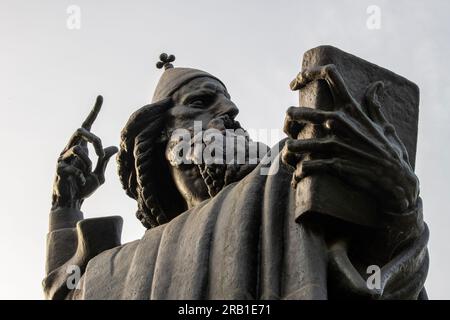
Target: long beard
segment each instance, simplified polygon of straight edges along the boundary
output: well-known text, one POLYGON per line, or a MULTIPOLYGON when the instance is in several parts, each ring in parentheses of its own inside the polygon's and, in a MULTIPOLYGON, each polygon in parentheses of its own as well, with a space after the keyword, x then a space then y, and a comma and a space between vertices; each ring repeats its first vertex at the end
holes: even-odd
POLYGON ((216 138, 209 140, 206 136, 200 135, 194 136, 194 130, 190 128, 191 134, 191 153, 187 155, 186 159, 197 166, 199 172, 208 190, 210 197, 214 197, 221 190, 226 186, 234 182, 239 181, 254 170, 263 157, 268 152, 268 147, 264 144, 252 141, 247 133, 238 122, 226 115, 213 119, 208 123, 207 128, 220 135, 222 141, 218 143, 216 138), (212 155, 212 158, 205 159, 204 154, 212 155), (212 152, 204 152, 212 150, 212 152))

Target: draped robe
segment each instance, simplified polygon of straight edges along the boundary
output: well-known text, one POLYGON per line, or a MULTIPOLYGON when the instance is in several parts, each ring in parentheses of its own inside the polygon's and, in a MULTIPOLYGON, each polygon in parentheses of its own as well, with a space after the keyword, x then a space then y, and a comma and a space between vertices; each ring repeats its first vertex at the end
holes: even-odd
POLYGON ((338 297, 378 299, 413 299, 426 297, 423 286, 428 268, 427 238, 428 230, 422 219, 421 201, 416 209, 406 214, 385 216, 386 230, 367 230, 376 235, 373 246, 338 231, 340 226, 347 225, 343 230, 358 230, 362 227, 343 221, 331 220, 322 226, 324 219, 314 216, 299 221, 295 219, 295 189, 291 187, 292 170, 280 162, 278 151, 283 146, 284 141, 271 150, 273 162, 266 164, 260 164, 242 180, 229 185, 214 197, 184 212, 166 224, 147 230, 141 239, 120 245, 121 217, 82 219, 82 213, 76 210, 62 210, 51 213, 49 234, 47 240, 47 275, 43 282, 46 297, 52 299, 330 299, 338 297), (368 263, 350 256, 349 248, 357 246, 364 251, 390 251, 386 258, 376 258, 382 263, 380 288, 370 289, 366 284, 368 263), (76 289, 68 289, 69 266, 79 267, 81 279, 76 289), (276 173, 269 175, 261 174, 261 168, 270 168, 276 173), (328 240, 328 232, 340 235, 328 240), (394 248, 389 247, 392 242, 397 243, 394 248))

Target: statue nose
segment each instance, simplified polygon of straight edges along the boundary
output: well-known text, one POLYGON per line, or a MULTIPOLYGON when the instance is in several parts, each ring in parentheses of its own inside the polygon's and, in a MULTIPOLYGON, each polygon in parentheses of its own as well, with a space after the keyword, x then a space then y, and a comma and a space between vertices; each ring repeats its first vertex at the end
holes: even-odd
POLYGON ((231 118, 235 118, 238 113, 239 113, 239 109, 237 107, 231 100, 224 98, 219 101, 218 100, 220 107, 220 113, 229 115, 231 118))

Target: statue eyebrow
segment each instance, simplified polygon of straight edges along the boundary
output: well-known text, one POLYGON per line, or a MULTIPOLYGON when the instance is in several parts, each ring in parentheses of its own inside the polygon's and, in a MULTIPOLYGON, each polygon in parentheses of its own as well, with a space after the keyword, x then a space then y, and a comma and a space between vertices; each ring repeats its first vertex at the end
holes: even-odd
POLYGON ((219 92, 224 94, 227 98, 231 98, 226 88, 221 85, 217 84, 205 83, 204 86, 204 88, 214 90, 215 92, 219 92))

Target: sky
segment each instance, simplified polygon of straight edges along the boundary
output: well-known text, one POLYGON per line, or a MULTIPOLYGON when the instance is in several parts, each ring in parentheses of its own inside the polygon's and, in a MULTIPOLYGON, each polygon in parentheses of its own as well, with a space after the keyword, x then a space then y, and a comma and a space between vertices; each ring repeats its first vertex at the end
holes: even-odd
MULTIPOLYGON (((238 119, 244 127, 256 129, 282 129, 286 108, 298 104, 298 94, 289 90, 289 83, 300 69, 302 54, 308 49, 324 44, 332 45, 391 70, 418 84, 421 94, 416 173, 420 179, 425 218, 431 233, 429 244, 430 268, 426 286, 430 299, 449 299, 447 271, 450 267, 450 205, 450 152, 448 146, 450 135, 450 60, 450 18, 450 2, 444 0, 418 1, 345 0, 211 1, 118 1, 44 0, 38 1, 0 0, 0 127, 1 149, 0 166, 2 181, 0 185, 0 299, 43 299, 41 282, 44 277, 45 243, 51 199, 51 191, 57 158, 71 135, 81 124, 99 93, 105 98, 103 108, 92 129, 102 140, 104 145, 118 145, 120 132, 132 112, 149 102, 161 72, 154 67, 161 52, 174 53, 177 58, 174 65, 203 69, 223 79, 240 111, 238 119), (79 19, 74 22, 74 8, 80 12, 79 19)), ((122 190, 116 171, 115 162, 111 161, 106 174, 106 183, 82 205, 85 218, 120 214, 124 219, 123 243, 141 238, 144 229, 134 216, 136 205, 122 190)))

